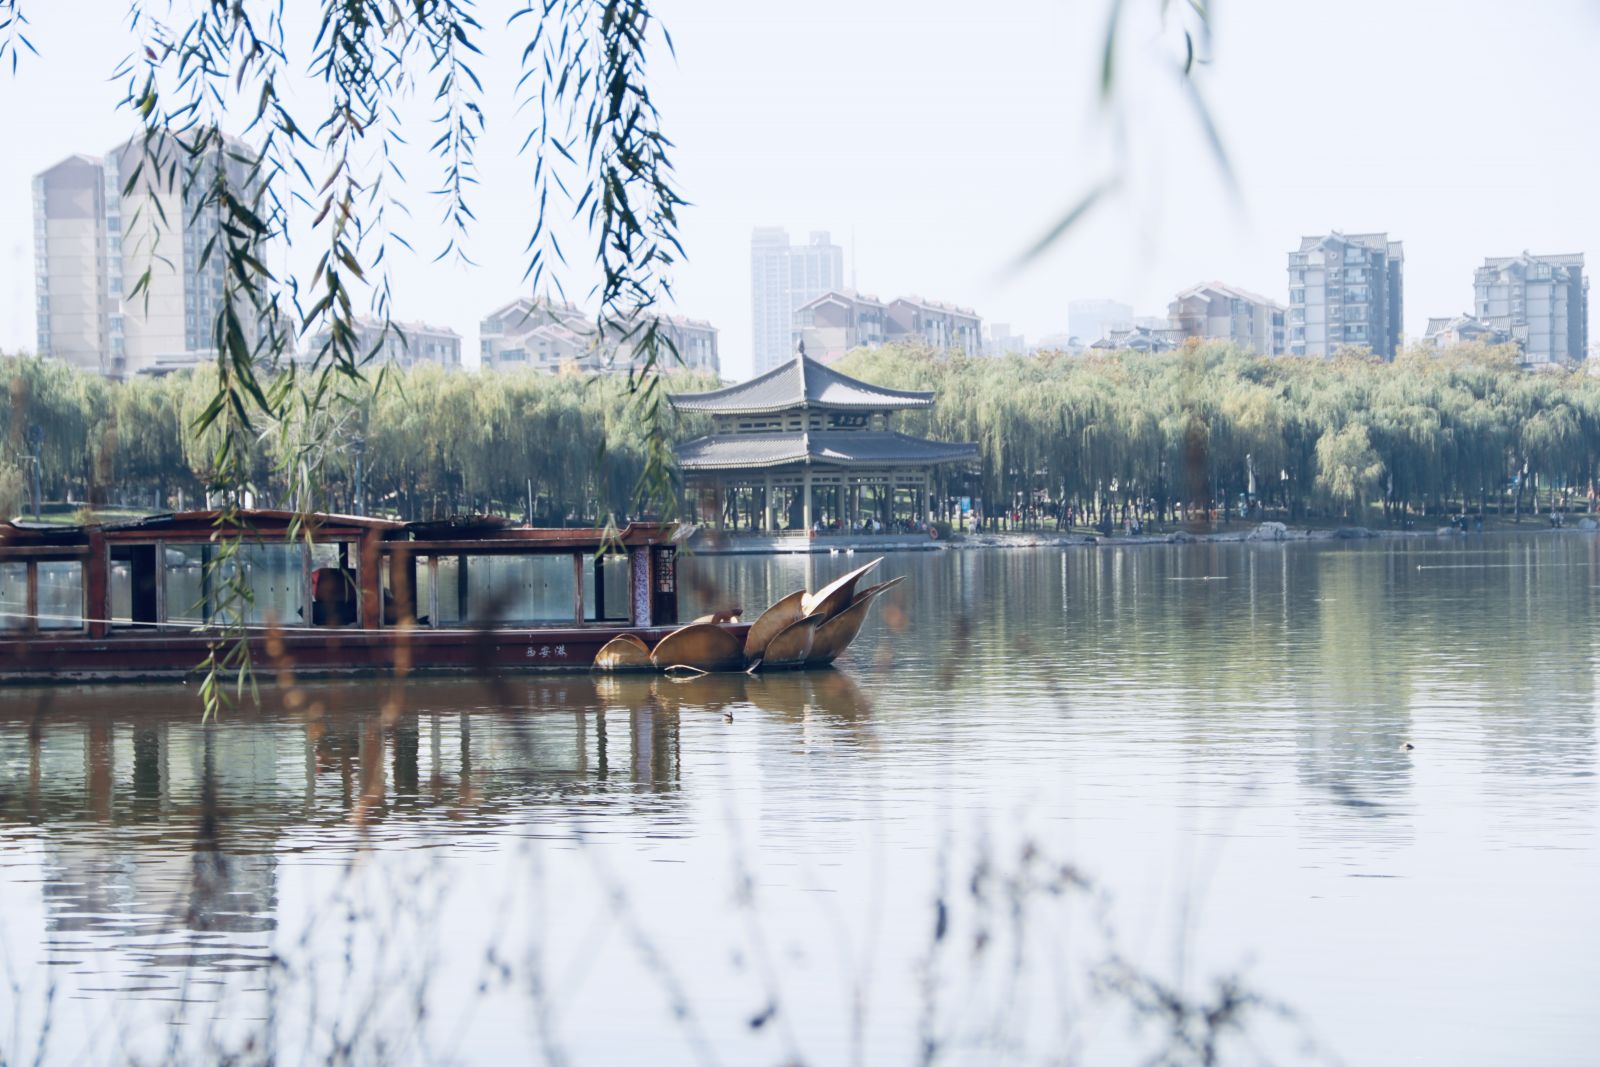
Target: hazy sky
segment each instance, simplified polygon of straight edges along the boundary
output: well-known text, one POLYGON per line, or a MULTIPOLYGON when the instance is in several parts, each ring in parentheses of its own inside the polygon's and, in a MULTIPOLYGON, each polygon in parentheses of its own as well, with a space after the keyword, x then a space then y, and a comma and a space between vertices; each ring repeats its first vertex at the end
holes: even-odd
MULTIPOLYGON (((1600 152, 1592 113, 1600 102, 1600 8, 1574 0, 1459 0, 1449 5, 1372 1, 1221 0, 1215 4, 1216 47, 1202 80, 1239 178, 1239 199, 1230 198, 1168 64, 1173 42, 1147 13, 1131 19, 1121 56, 1122 151, 1095 99, 1105 0, 814 0, 804 5, 755 0, 663 0, 658 9, 673 33, 678 58, 658 57, 653 82, 690 207, 683 227, 689 259, 675 275, 680 309, 718 325, 725 375, 750 373, 749 239, 752 226, 783 225, 800 241, 810 229, 830 229, 863 290, 887 297, 907 292, 968 305, 1033 337, 1064 330, 1069 299, 1112 296, 1159 315, 1175 290, 1212 277, 1286 300, 1285 254, 1303 232, 1383 230, 1406 243, 1406 333, 1419 337, 1426 317, 1468 310, 1472 269, 1486 255, 1600 250, 1600 219, 1591 208, 1600 152), (1114 168, 1124 177, 1121 192, 1049 254, 1021 272, 1007 271, 1015 256, 1085 190, 1114 168)), ((134 130, 106 76, 130 47, 121 0, 33 0, 26 4, 43 57, 25 59, 17 77, 0 76, 5 151, 0 161, 0 350, 34 347, 31 175, 76 150, 98 154, 134 130)), ((428 262, 440 241, 426 168, 412 162, 414 222, 404 231, 420 254, 393 261, 397 316, 455 326, 475 360, 478 318, 521 292, 522 248, 530 226, 529 163, 515 154, 527 126, 508 101, 524 30, 503 28, 510 2, 479 0, 488 35, 479 69, 492 98, 476 196, 475 268, 428 262)), ((1155 11, 1157 0, 1126 0, 1135 13, 1155 11)), ((297 246, 288 262, 299 267, 312 252, 297 246)), ((409 139, 423 145, 433 137, 419 125, 409 139)))

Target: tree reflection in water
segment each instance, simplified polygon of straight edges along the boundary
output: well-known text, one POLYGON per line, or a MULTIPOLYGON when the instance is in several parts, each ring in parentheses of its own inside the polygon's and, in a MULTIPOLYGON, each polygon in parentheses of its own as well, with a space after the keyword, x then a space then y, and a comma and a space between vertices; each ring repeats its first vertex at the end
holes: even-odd
MULTIPOLYGON (((832 671, 767 677, 711 676, 680 684, 656 677, 608 676, 478 684, 415 682, 408 688, 413 710, 397 716, 371 705, 363 685, 323 685, 304 690, 311 713, 287 711, 269 694, 264 708, 203 726, 185 700, 166 689, 56 691, 34 695, 10 694, 0 708, 0 744, 8 765, 26 770, 0 787, 0 823, 14 840, 35 840, 46 857, 44 891, 54 959, 127 951, 151 981, 171 981, 174 966, 264 967, 273 960, 264 938, 212 952, 209 934, 266 934, 276 927, 279 851, 323 846, 298 842, 306 831, 356 829, 382 845, 390 823, 446 826, 454 841, 494 831, 507 817, 528 815, 543 802, 568 803, 585 795, 671 798, 680 788, 680 715, 746 706, 801 723, 815 716, 845 727, 844 738, 859 742, 869 731, 867 698, 847 675, 832 671), (159 938, 160 948, 128 948, 130 934, 159 938)), ((652 800, 647 811, 656 822, 671 823, 672 807, 652 800)), ((341 832, 326 847, 343 850, 353 843, 341 832)))
MULTIPOLYGON (((1353 547, 1208 545, 932 554, 895 563, 911 576, 840 671, 696 678, 554 676, 277 687, 264 707, 205 729, 177 689, 10 692, 0 705, 0 912, 41 933, 19 1030, 0 1018, 0 1052, 32 1044, 49 982, 111 1016, 111 995, 147 1024, 161 996, 186 1023, 185 1058, 253 1057, 270 1035, 287 1059, 527 1058, 530 1039, 552 1062, 590 1062, 594 1047, 662 1054, 878 1060, 920 1039, 916 1060, 1018 1060, 1021 1049, 1070 1049, 1103 1003, 1144 1021, 1170 1062, 1204 1062, 1224 1030, 1281 1019, 1280 1006, 1227 978, 1240 950, 1307 964, 1297 978, 1388 949, 1395 901, 1418 896, 1500 917, 1476 933, 1489 944, 1523 928, 1501 903, 1522 894, 1570 917, 1572 876, 1530 885, 1531 869, 1565 876, 1591 869, 1595 753, 1592 595, 1581 574, 1600 565, 1596 541, 1549 537, 1502 544, 1514 566, 1476 566, 1487 551, 1423 538, 1353 547), (1125 916, 1129 899, 1178 912, 1176 966, 1157 969, 1111 930, 1110 886, 1125 916), (1482 862, 1509 844, 1520 864, 1482 862)), ((704 559, 701 588, 756 604, 825 575, 826 562, 704 559)), ((1568 966, 1561 986, 1530 980, 1531 997, 1557 1005, 1583 976, 1568 966)), ((1374 1011, 1320 985, 1316 1010, 1374 1011)), ((1406 958, 1388 988, 1443 973, 1406 958)), ((1142 911, 1138 939, 1166 944, 1167 924, 1142 911)))

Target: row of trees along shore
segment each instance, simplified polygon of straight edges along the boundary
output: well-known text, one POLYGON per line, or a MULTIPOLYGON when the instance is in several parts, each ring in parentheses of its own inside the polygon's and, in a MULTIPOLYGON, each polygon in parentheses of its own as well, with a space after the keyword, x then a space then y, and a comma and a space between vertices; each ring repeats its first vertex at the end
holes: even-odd
MULTIPOLYGON (((327 431, 338 439, 322 469, 311 473, 321 508, 346 511, 356 506, 358 489, 368 512, 414 518, 497 512, 522 518, 532 498, 534 519, 547 524, 601 519, 634 511, 634 496, 644 465, 648 423, 637 410, 643 395, 629 391, 626 376, 585 377, 536 373, 451 373, 431 364, 372 374, 364 389, 343 388, 352 400, 327 431)), ((42 429, 41 468, 44 499, 149 511, 202 506, 214 477, 215 441, 193 435, 192 426, 217 392, 213 368, 115 382, 57 361, 23 356, 0 359, 0 373, 9 384, 10 404, 0 411, 0 514, 19 515, 28 504, 30 468, 28 429, 42 429)), ((285 506, 291 495, 282 481, 282 435, 263 432, 250 459, 250 490, 256 506, 285 506)), ((676 373, 667 385, 674 390, 699 391, 717 386, 706 374, 676 373)), ((672 432, 704 432, 698 425, 672 432)))
MULTIPOLYGON (((1182 521, 1240 504, 1254 490, 1254 517, 1302 521, 1398 522, 1467 511, 1519 516, 1552 508, 1587 507, 1600 469, 1600 380, 1578 371, 1531 373, 1517 368, 1515 350, 1477 346, 1407 350, 1390 364, 1354 352, 1329 360, 1258 358, 1225 345, 1193 344, 1176 353, 965 357, 898 345, 855 351, 838 368, 871 383, 935 392, 934 408, 900 416, 905 432, 981 444, 978 470, 941 472, 944 495, 975 495, 989 515, 1020 514, 1024 523, 1182 521)), ((354 506, 359 471, 367 510, 416 518, 485 511, 522 516, 531 497, 537 522, 593 522, 635 511, 634 490, 644 463, 645 426, 623 376, 593 378, 532 372, 452 374, 427 365, 386 374, 380 388, 356 394, 348 418, 332 430, 347 441, 315 476, 330 509, 354 506)), ((45 499, 154 510, 196 505, 204 499, 214 447, 188 429, 216 391, 210 369, 116 383, 51 360, 12 356, 1 361, 11 400, 0 413, 0 510, 18 515, 28 498, 30 426, 42 429, 41 472, 45 499)), ((255 500, 266 506, 289 498, 275 479, 270 433, 252 458, 255 500)), ((716 384, 704 376, 677 374, 668 390, 699 391, 716 384)), ((702 419, 682 418, 670 427, 679 439, 707 431, 702 419)))

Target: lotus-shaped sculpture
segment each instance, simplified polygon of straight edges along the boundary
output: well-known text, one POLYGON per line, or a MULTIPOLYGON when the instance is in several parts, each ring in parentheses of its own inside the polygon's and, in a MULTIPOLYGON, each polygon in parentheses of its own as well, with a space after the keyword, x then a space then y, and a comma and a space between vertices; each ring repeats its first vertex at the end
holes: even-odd
POLYGON ((858 590, 859 580, 882 562, 881 557, 830 582, 815 593, 800 589, 775 602, 750 625, 743 640, 717 616, 706 616, 665 635, 651 648, 634 635, 622 635, 607 643, 596 656, 595 669, 606 671, 652 670, 675 675, 722 672, 794 669, 831 664, 858 635, 876 598, 904 579, 900 577, 858 590))

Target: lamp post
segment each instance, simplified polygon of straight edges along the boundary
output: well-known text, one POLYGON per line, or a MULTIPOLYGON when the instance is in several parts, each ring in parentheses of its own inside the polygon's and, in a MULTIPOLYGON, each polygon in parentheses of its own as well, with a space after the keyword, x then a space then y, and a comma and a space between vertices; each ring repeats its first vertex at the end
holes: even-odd
POLYGON ((42 521, 42 461, 41 457, 44 432, 41 426, 34 424, 28 428, 27 436, 32 464, 32 507, 35 521, 42 521))
POLYGON ((363 434, 358 433, 353 436, 352 445, 354 456, 354 485, 352 505, 354 513, 358 515, 365 515, 364 484, 364 463, 365 439, 363 434))

